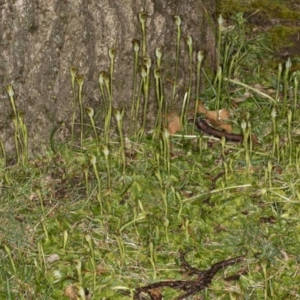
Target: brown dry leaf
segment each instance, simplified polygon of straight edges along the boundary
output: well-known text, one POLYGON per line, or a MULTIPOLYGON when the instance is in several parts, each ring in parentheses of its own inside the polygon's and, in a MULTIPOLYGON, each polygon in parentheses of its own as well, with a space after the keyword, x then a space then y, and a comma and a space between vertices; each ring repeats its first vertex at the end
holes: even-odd
POLYGON ((237 105, 240 103, 241 103, 247 100, 251 95, 251 93, 249 93, 248 91, 246 92, 242 95, 239 97, 235 98, 231 98, 231 100, 232 104, 236 106, 237 105))
POLYGON ((261 270, 261 266, 257 265, 254 267, 254 271, 257 272, 259 272, 261 270))
POLYGON ((225 109, 221 109, 218 111, 211 111, 207 110, 201 102, 200 102, 198 106, 198 112, 204 114, 212 126, 217 127, 229 133, 233 132, 232 131, 232 127, 228 122, 230 119, 230 113, 229 111, 225 109))
POLYGON ((72 284, 67 286, 66 287, 64 291, 64 296, 69 298, 71 300, 75 300, 77 297, 77 291, 75 287, 72 284))
POLYGON ((108 270, 104 268, 102 264, 98 264, 96 267, 96 269, 97 275, 101 275, 101 274, 109 272, 108 271, 108 270))
POLYGON ((167 117, 167 127, 168 131, 170 134, 174 134, 179 131, 181 131, 180 116, 175 112, 173 111, 169 113, 167 117))
POLYGON ((159 300, 163 299, 163 297, 161 293, 160 289, 156 288, 154 289, 152 289, 148 290, 149 296, 150 294, 151 299, 155 300, 159 300))

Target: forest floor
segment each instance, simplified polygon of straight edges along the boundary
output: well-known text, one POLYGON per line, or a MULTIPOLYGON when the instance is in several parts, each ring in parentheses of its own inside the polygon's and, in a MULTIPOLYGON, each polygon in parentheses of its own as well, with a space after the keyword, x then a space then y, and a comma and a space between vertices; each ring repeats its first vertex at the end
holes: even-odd
POLYGON ((196 83, 200 78, 205 87, 200 91, 193 87, 184 95, 181 112, 169 114, 162 107, 152 131, 143 130, 133 123, 134 134, 126 137, 122 129, 122 113, 112 110, 108 100, 104 134, 99 135, 92 110, 88 110, 91 125, 75 124, 75 132, 82 132, 82 136, 63 144, 56 143, 56 134, 63 128, 56 128, 51 135, 51 147, 46 155, 26 160, 26 131, 22 122, 16 123, 17 129, 15 139, 20 148, 16 155, 18 164, 7 166, 3 155, 1 173, 0 264, 0 299, 163 299, 201 299, 299 299, 300 265, 300 133, 298 43, 288 42, 280 43, 286 35, 283 27, 294 27, 292 35, 297 41, 296 1, 291 2, 293 9, 283 15, 265 16, 267 10, 253 4, 252 10, 236 7, 237 11, 227 11, 225 4, 220 8, 225 18, 218 18, 217 39, 220 67, 212 78, 195 62, 196 83), (200 123, 206 126, 201 132, 194 124, 193 116, 186 107, 188 100, 200 123), (115 120, 116 131, 110 128, 110 121, 115 120), (160 128, 164 123, 169 132, 160 128))

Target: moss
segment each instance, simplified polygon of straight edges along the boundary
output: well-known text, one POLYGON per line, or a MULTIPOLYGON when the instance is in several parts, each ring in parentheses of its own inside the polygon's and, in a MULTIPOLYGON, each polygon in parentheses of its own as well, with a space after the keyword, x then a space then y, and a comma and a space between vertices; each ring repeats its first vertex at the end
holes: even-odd
POLYGON ((250 12, 254 13, 255 12, 260 14, 267 19, 272 19, 277 18, 281 19, 298 20, 300 17, 300 12, 292 7, 292 3, 286 3, 282 1, 277 0, 265 0, 261 1, 261 0, 250 1, 230 0, 217 0, 217 12, 222 13, 225 17, 230 16, 239 12, 243 12, 245 13, 250 12))
POLYGON ((237 0, 217 0, 217 12, 218 14, 222 14, 225 17, 229 17, 239 12, 246 12, 249 10, 249 6, 247 5, 245 0, 243 4, 243 1, 237 0))
POLYGON ((259 10, 261 11, 259 12, 264 14, 266 18, 273 18, 286 19, 295 20, 299 18, 300 14, 298 11, 296 11, 289 7, 287 3, 281 4, 282 1, 266 0, 264 1, 258 0, 251 2, 251 8, 255 10, 259 10))
POLYGON ((272 47, 280 48, 285 47, 289 47, 293 46, 296 41, 295 41, 293 37, 298 34, 300 34, 300 28, 294 26, 294 27, 279 25, 277 25, 270 29, 270 30, 268 34, 269 36, 272 47))
MULTIPOLYGON (((250 32, 260 32, 260 39, 267 40, 266 44, 270 50, 271 49, 274 54, 270 60, 268 60, 271 65, 276 67, 278 63, 285 61, 289 56, 293 61, 297 60, 300 54, 300 46, 297 41, 300 34, 300 25, 299 27, 300 13, 297 3, 293 1, 288 2, 280 0, 250 0, 246 1, 228 0, 217 0, 218 13, 221 13, 225 18, 230 19, 239 12, 243 13, 248 22, 250 32)), ((264 58, 264 63, 266 63, 266 53, 260 48, 261 54, 264 58)))

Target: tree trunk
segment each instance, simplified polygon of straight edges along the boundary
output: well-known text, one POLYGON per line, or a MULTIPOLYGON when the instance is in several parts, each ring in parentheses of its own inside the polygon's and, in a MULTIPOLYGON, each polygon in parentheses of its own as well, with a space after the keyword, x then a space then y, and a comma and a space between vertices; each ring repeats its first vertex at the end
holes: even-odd
MULTIPOLYGON (((139 12, 146 11, 146 54, 151 60, 152 92, 149 102, 149 121, 155 113, 156 105, 153 70, 156 66, 155 48, 160 47, 162 51, 162 67, 161 72, 165 82, 164 89, 166 101, 171 97, 175 73, 177 28, 173 18, 176 14, 182 19, 178 85, 176 90, 175 105, 181 103, 188 84, 189 71, 188 50, 185 40, 188 34, 193 38, 194 60, 194 68, 196 64, 196 54, 200 49, 205 52, 210 65, 213 66, 215 58, 215 45, 212 16, 215 11, 215 1, 207 0, 178 0, 174 1, 158 0, 103 0, 99 1, 77 0, 51 0, 47 1, 33 0, 14 1, 10 0, 0 0, 1 19, 0 24, 0 47, 1 52, 0 79, 2 90, 2 100, 0 104, 0 133, 7 152, 12 154, 14 149, 13 128, 10 117, 12 110, 5 87, 8 83, 13 86, 17 108, 25 112, 25 122, 28 128, 30 154, 41 152, 48 144, 50 132, 59 121, 64 121, 69 130, 72 119, 72 103, 73 99, 70 70, 71 66, 77 66, 77 74, 82 74, 84 79, 83 92, 83 105, 93 107, 96 111, 103 108, 103 100, 100 92, 98 79, 100 70, 109 72, 110 61, 108 51, 113 48, 116 52, 115 67, 113 78, 113 105, 117 108, 124 108, 125 112, 124 122, 129 119, 133 86, 134 54, 132 40, 140 40, 139 63, 141 65, 143 56, 141 24, 139 20, 139 12)), ((89 119, 85 115, 85 123, 89 124, 89 119)), ((98 126, 102 126, 99 120, 98 126)))

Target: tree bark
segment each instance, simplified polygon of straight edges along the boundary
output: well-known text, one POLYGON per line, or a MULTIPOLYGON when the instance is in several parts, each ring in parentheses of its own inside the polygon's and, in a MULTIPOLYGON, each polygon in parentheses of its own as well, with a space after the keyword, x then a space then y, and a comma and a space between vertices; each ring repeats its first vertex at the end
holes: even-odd
MULTIPOLYGON (((162 73, 164 78, 166 98, 171 95, 174 78, 176 55, 176 26, 173 19, 174 14, 182 18, 182 36, 180 48, 180 58, 176 102, 181 103, 187 87, 189 70, 188 51, 185 41, 185 36, 190 35, 193 39, 194 59, 199 49, 204 51, 210 66, 214 66, 215 54, 215 40, 212 27, 216 1, 206 0, 179 0, 175 1, 157 0, 103 0, 99 1, 89 0, 24 0, 18 1, 0 0, 1 19, 0 24, 0 48, 1 52, 0 73, 0 81, 2 89, 0 107, 0 134, 8 153, 14 152, 13 131, 10 116, 12 109, 4 87, 8 84, 12 84, 18 109, 24 111, 29 134, 30 154, 40 152, 47 147, 51 131, 58 121, 63 120, 69 129, 72 117, 72 94, 70 68, 75 65, 84 78, 83 97, 84 106, 92 106, 96 111, 103 106, 98 79, 99 71, 109 71, 109 59, 108 52, 110 48, 116 49, 115 69, 113 79, 113 102, 115 107, 125 109, 125 124, 128 117, 132 96, 134 62, 133 39, 142 41, 141 26, 138 16, 139 12, 143 11, 147 12, 146 29, 147 54, 152 60, 152 75, 155 64, 155 48, 162 47, 162 73)), ((149 102, 149 116, 155 114, 156 102, 154 95, 149 102)), ((142 53, 140 49, 139 55, 142 62, 142 53)), ((86 124, 90 120, 86 117, 86 124)))

